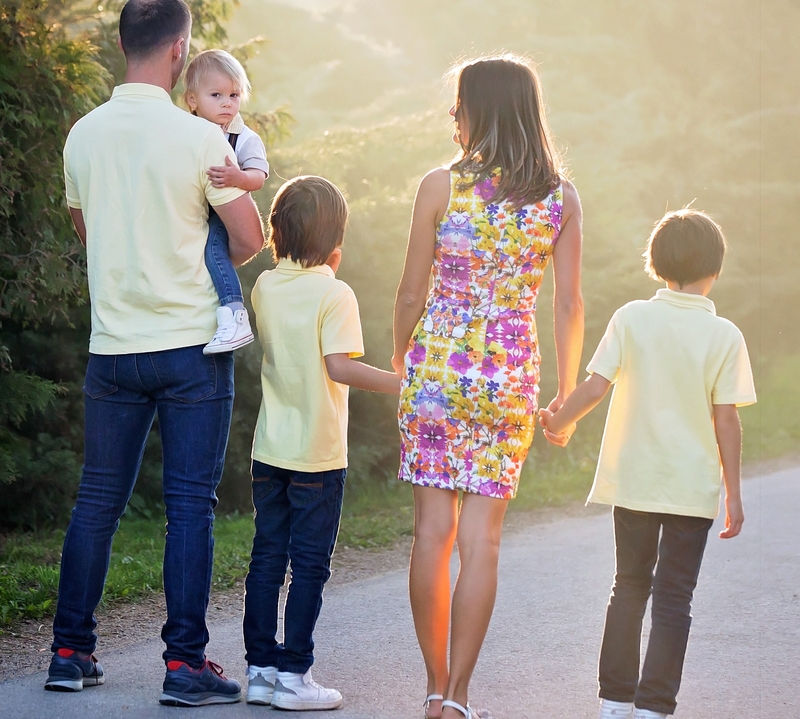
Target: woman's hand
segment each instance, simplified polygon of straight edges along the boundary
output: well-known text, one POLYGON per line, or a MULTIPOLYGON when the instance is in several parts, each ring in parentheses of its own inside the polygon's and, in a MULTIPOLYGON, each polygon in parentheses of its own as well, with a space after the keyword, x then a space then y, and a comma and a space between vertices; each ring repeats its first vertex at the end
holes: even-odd
POLYGON ((545 437, 549 443, 562 448, 566 447, 577 428, 575 422, 558 432, 553 431, 549 428, 554 424, 555 416, 555 412, 549 408, 539 410, 540 423, 542 427, 545 437))
POLYGON ((401 377, 404 369, 404 358, 395 354, 391 360, 391 365, 396 373, 401 377))

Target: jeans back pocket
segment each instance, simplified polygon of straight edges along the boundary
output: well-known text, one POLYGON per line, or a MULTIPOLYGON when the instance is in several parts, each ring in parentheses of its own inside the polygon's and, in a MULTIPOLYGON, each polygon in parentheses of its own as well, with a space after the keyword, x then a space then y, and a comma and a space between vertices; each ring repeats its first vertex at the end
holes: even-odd
POLYGON ((119 391, 116 379, 116 369, 117 355, 106 355, 90 354, 86 372, 83 390, 86 395, 93 399, 99 399, 119 391))

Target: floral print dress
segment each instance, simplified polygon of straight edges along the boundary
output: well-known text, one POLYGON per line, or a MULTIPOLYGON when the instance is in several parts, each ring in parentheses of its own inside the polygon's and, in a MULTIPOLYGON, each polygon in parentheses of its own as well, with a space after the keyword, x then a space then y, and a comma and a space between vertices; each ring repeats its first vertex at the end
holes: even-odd
POLYGON ((535 322, 536 296, 561 228, 563 194, 561 184, 543 200, 514 211, 511 202, 489 203, 499 179, 499 169, 478 185, 463 188, 469 179, 452 170, 450 202, 437 231, 432 285, 425 311, 414 332, 406 357, 399 408, 401 440, 400 478, 415 484, 469 492, 505 500, 515 496, 523 463, 533 439, 539 387, 539 354, 535 322))

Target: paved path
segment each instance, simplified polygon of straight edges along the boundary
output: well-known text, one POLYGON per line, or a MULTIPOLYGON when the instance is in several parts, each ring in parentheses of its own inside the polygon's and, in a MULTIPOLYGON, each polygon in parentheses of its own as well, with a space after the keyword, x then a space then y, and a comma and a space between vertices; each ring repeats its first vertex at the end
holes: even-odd
MULTIPOLYGON (((712 532, 694 603, 695 618, 676 719, 798 719, 800 708, 800 468, 745 482, 746 521, 743 536, 723 542, 712 532)), ((613 570, 610 514, 587 512, 585 516, 533 526, 506 539, 502 550, 500 590, 495 614, 472 684, 472 704, 490 707, 496 719, 592 719, 596 717, 595 670, 605 604, 613 570)), ((318 656, 316 678, 335 684, 345 694, 345 708, 336 712, 302 713, 297 716, 343 719, 418 719, 425 678, 411 623, 404 572, 396 572, 329 590, 317 632, 318 656)), ((161 707, 157 704, 163 673, 160 642, 156 640, 101 654, 109 679, 106 685, 75 694, 59 694, 42 691, 43 673, 0 684, 0 718, 69 718, 173 717, 188 712, 196 719, 289 717, 288 713, 244 704, 188 710, 161 707)), ((212 625, 209 655, 226 667, 228 675, 243 680, 243 651, 239 621, 229 620, 212 625)))

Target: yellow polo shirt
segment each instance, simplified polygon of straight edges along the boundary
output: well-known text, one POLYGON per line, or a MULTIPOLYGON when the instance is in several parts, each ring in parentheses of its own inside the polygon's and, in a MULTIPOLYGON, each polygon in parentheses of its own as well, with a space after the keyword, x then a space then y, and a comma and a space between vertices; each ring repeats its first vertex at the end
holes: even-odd
POLYGON ((90 352, 98 354, 124 354, 165 350, 207 343, 215 333, 218 299, 204 262, 209 202, 213 206, 225 204, 245 193, 237 188, 213 189, 205 170, 212 165, 224 165, 224 157, 236 158, 219 127, 174 106, 166 90, 150 84, 128 83, 115 88, 111 99, 76 122, 63 149, 67 204, 82 211, 87 231, 87 262, 92 321, 90 352))
POLYGON ((325 355, 344 353, 356 358, 364 353, 358 306, 355 295, 349 286, 336 278, 331 268, 325 265, 306 268, 285 258, 280 260, 276 268, 260 275, 251 294, 257 322, 258 336, 264 352, 261 367, 262 398, 252 449, 252 459, 274 466, 306 472, 315 472, 346 468, 347 461, 348 387, 332 381, 328 376, 324 360, 325 355))
POLYGON ((733 323, 716 315, 713 301, 703 296, 662 289, 651 300, 630 302, 615 313, 587 369, 614 383, 596 474, 588 501, 641 511, 713 518, 718 514, 721 468, 712 417, 714 405, 732 404, 738 406, 755 403, 756 397, 747 350, 742 334, 733 323))

